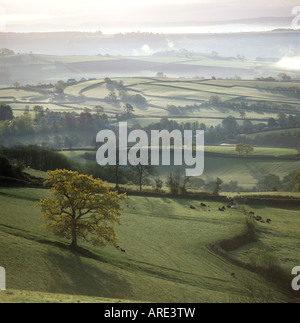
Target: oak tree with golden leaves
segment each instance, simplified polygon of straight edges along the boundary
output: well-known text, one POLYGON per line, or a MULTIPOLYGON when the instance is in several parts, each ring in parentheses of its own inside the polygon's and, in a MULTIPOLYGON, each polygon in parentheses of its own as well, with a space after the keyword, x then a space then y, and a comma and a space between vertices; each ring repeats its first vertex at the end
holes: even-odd
POLYGON ((121 208, 121 200, 124 196, 110 190, 108 184, 91 176, 83 175, 73 171, 62 170, 48 171, 48 177, 44 184, 50 187, 50 195, 45 199, 40 201, 37 206, 41 208, 42 218, 45 222, 43 228, 53 232, 55 235, 72 240, 70 248, 74 250, 78 249, 78 241, 82 240, 99 246, 112 245, 116 246, 117 240, 117 236, 114 230, 114 224, 120 224, 121 208))

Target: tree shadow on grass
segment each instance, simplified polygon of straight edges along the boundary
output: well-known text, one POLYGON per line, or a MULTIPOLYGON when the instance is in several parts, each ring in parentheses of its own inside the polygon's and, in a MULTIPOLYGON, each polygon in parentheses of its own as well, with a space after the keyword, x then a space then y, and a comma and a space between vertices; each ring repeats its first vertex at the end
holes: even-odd
POLYGON ((117 273, 112 271, 110 266, 98 260, 97 255, 87 252, 87 255, 82 255, 77 252, 66 250, 57 254, 53 249, 49 248, 48 255, 48 259, 56 270, 53 270, 51 282, 49 282, 49 291, 56 293, 73 294, 108 298, 125 299, 133 299, 133 294, 128 282, 117 273))

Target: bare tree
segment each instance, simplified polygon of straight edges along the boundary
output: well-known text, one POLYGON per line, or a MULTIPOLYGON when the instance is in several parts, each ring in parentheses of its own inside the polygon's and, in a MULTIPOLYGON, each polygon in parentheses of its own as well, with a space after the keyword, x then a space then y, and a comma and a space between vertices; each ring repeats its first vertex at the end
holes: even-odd
POLYGON ((140 189, 140 193, 142 191, 142 187, 144 184, 145 180, 154 175, 155 174, 154 169, 155 168, 151 165, 145 165, 139 164, 136 166, 132 166, 132 169, 134 173, 137 177, 138 183, 140 189))

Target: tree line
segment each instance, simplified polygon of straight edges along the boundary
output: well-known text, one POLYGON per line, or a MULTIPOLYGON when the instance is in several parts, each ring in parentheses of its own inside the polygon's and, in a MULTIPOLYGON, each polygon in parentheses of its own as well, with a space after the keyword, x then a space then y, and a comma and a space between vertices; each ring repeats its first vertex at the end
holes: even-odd
POLYGON ((5 156, 5 158, 18 164, 22 169, 28 168, 44 171, 59 169, 76 169, 76 165, 64 155, 50 149, 44 149, 39 147, 33 146, 26 146, 22 147, 9 148, 5 147, 0 148, 0 155, 5 156))

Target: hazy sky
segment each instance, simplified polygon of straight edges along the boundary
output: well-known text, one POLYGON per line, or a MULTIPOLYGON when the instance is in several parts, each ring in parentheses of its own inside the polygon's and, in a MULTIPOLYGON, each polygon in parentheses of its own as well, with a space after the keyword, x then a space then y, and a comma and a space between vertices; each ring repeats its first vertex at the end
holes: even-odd
POLYGON ((207 21, 226 20, 260 17, 287 17, 292 16, 292 9, 296 6, 300 6, 299 0, 270 0, 266 1, 262 0, 202 0, 53 0, 49 1, 43 0, 0 0, 0 14, 3 23, 4 18, 8 32, 12 26, 21 29, 33 25, 41 24, 67 26, 78 30, 78 26, 93 22, 99 23, 99 25, 112 22, 150 22, 154 23, 171 22, 207 21))

